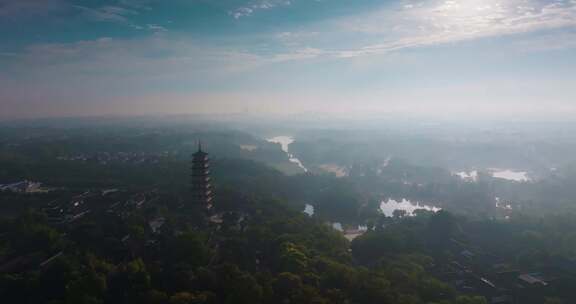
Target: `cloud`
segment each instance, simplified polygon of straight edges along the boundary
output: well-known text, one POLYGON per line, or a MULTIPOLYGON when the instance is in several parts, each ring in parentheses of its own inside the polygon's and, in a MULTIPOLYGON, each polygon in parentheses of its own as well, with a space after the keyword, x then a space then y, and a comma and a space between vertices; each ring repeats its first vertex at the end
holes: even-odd
POLYGON ((143 12, 147 12, 152 9, 148 5, 148 1, 126 0, 120 0, 117 5, 109 5, 95 8, 77 5, 72 5, 73 8, 81 12, 84 17, 90 20, 100 22, 110 22, 125 25, 137 30, 149 30, 155 33, 168 31, 165 27, 161 25, 152 23, 146 24, 140 24, 133 21, 134 18, 138 16, 143 12))
MULTIPOLYGON (((42 115, 52 115, 51 111, 63 115, 102 111, 102 103, 107 104, 105 111, 114 112, 127 104, 134 105, 131 111, 137 111, 139 100, 145 101, 148 95, 159 95, 182 90, 195 92, 198 97, 202 92, 227 81, 231 77, 243 77, 247 71, 259 67, 267 61, 260 57, 231 48, 210 46, 205 43, 187 38, 168 37, 162 33, 147 38, 123 40, 105 38, 67 43, 38 44, 28 47, 23 53, 0 56, 3 68, 0 72, 0 107, 6 107, 6 115, 14 115, 23 116, 43 111, 42 115), (141 96, 137 98, 125 97, 135 95, 141 96), (32 104, 35 110, 29 110, 32 104)), ((153 105, 155 110, 161 109, 162 100, 154 100, 157 104, 153 105)), ((281 61, 287 58, 269 58, 268 61, 281 61)))
POLYGON ((229 10, 229 15, 236 19, 239 19, 243 17, 251 16, 255 12, 259 10, 268 10, 276 7, 283 6, 289 6, 293 3, 291 0, 258 0, 246 6, 243 6, 230 11, 229 10))
POLYGON ((249 16, 253 13, 254 9, 250 7, 240 7, 228 13, 236 19, 239 19, 243 17, 249 16))
POLYGON ((147 27, 148 29, 158 33, 159 32, 166 32, 167 30, 168 29, 160 25, 156 24, 147 24, 147 27))
POLYGON ((156 35, 138 39, 120 40, 104 37, 100 39, 66 43, 37 44, 29 47, 21 54, 12 54, 4 59, 2 74, 33 86, 63 88, 68 87, 72 83, 76 83, 78 88, 97 91, 108 85, 129 90, 134 86, 138 87, 145 83, 163 83, 168 85, 204 83, 208 81, 244 72, 270 62, 279 62, 290 58, 271 57, 266 58, 232 48, 211 45, 188 38, 170 36, 160 33, 156 35), (62 77, 53 77, 58 74, 62 77))
POLYGON ((0 18, 16 18, 23 15, 48 15, 57 11, 62 10, 66 8, 66 3, 62 0, 20 0, 16 1, 12 0, 0 0, 0 18))
POLYGON ((369 37, 371 41, 380 40, 380 43, 372 43, 357 47, 351 47, 331 53, 338 57, 352 57, 375 54, 380 54, 410 48, 422 47, 474 40, 482 38, 503 36, 541 31, 576 27, 576 0, 559 0, 552 2, 545 2, 533 0, 464 0, 460 1, 447 0, 443 1, 422 1, 406 4, 395 10, 387 9, 364 16, 347 18, 338 23, 340 33, 354 33, 360 37, 364 36, 369 37))
POLYGON ((142 11, 147 11, 151 10, 150 4, 151 0, 119 0, 118 3, 121 6, 130 8, 142 11))
POLYGON ((304 41, 314 39, 320 36, 321 34, 320 32, 310 31, 285 31, 287 32, 282 32, 275 35, 274 39, 280 42, 287 47, 297 47, 302 46, 304 41))
POLYGON ((128 18, 130 16, 138 15, 138 11, 117 6, 105 6, 97 8, 93 8, 77 5, 73 5, 74 8, 80 11, 87 17, 93 20, 98 21, 113 22, 120 23, 131 24, 128 18))
POLYGON ((538 52, 553 51, 569 49, 576 49, 576 32, 564 32, 560 33, 539 35, 538 37, 532 37, 529 39, 523 39, 512 43, 507 46, 508 49, 516 50, 522 52, 538 52))
POLYGON ((288 61, 308 59, 315 58, 328 54, 329 53, 321 49, 311 48, 302 48, 294 51, 283 53, 277 54, 268 59, 263 60, 264 63, 276 63, 288 61))

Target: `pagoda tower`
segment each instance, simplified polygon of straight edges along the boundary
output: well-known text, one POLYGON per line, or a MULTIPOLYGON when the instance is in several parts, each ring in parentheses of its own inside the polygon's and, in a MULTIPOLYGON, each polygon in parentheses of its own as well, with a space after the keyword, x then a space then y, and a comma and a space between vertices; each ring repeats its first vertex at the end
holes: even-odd
POLYGON ((212 188, 210 181, 210 174, 208 153, 202 151, 201 143, 199 143, 197 152, 193 154, 191 172, 191 186, 192 201, 193 205, 203 207, 209 210, 212 206, 212 201, 213 197, 212 188))

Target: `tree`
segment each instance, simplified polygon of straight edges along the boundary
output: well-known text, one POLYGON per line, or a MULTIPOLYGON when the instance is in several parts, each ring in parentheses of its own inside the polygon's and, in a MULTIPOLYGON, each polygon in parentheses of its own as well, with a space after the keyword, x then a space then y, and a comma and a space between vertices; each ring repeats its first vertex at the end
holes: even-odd
POLYGON ((144 303, 147 304, 167 304, 169 300, 169 299, 168 295, 164 292, 157 290, 153 289, 148 291, 147 291, 144 296, 144 303))
POLYGON ((406 210, 396 209, 393 212, 393 217, 397 219, 405 217, 407 215, 407 211, 406 210))
POLYGON ((308 265, 308 259, 303 250, 303 249, 291 242, 285 242, 281 244, 280 261, 280 270, 288 272, 299 273, 304 272, 308 265))
POLYGON ((251 275, 246 272, 239 277, 235 279, 233 284, 228 288, 230 288, 228 296, 226 298, 225 302, 230 304, 241 303, 248 303, 255 304, 260 303, 263 295, 263 289, 251 275))
POLYGON ((151 284, 151 279, 149 274, 146 269, 146 266, 142 259, 137 259, 120 266, 117 272, 110 277, 108 285, 109 289, 108 296, 112 299, 121 303, 140 302, 141 299, 150 288, 151 284))
POLYGON ((370 231, 357 238, 353 241, 351 246, 353 255, 363 263, 374 261, 386 255, 398 253, 404 249, 405 245, 402 235, 393 233, 389 231, 370 231))
POLYGON ((205 293, 197 293, 183 292, 180 292, 176 293, 170 297, 169 304, 202 304, 209 303, 209 294, 205 293))
POLYGON ((66 302, 71 304, 74 303, 101 303, 104 296, 107 290, 107 284, 106 277, 91 270, 88 270, 85 274, 70 283, 67 287, 66 302))
POLYGON ((478 296, 460 296, 456 298, 455 304, 488 304, 488 303, 484 297, 478 296))
POLYGON ((273 288, 275 297, 278 301, 280 303, 295 297, 298 297, 302 291, 303 285, 301 278, 297 275, 292 273, 286 272, 278 274, 276 278, 272 283, 273 288))
POLYGON ((186 232, 169 240, 167 245, 165 254, 169 259, 169 263, 186 263, 194 267, 205 265, 208 263, 212 255, 211 250, 204 244, 204 240, 198 234, 190 232, 186 232))
POLYGON ((431 217, 428 224, 429 242, 431 247, 438 249, 444 249, 448 244, 450 239, 455 231, 456 225, 455 219, 452 214, 446 211, 442 210, 431 217))

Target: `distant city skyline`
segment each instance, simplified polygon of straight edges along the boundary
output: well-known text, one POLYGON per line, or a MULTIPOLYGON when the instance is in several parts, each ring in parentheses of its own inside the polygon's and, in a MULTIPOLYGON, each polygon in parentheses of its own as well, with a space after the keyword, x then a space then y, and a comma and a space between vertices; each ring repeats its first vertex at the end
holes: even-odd
POLYGON ((398 1, 346 0, 223 0, 219 1, 189 0, 160 1, 150 0, 0 0, 0 119, 65 116, 240 113, 261 114, 289 114, 314 112, 337 116, 354 116, 386 114, 420 115, 441 118, 455 116, 476 118, 571 117, 576 114, 576 0, 404 0, 398 1))

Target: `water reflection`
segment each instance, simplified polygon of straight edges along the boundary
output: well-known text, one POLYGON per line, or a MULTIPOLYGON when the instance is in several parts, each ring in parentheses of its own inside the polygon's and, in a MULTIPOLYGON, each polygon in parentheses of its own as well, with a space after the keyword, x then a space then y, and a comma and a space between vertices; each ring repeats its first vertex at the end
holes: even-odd
MULTIPOLYGON (((490 168, 482 171, 490 175, 495 178, 498 178, 512 181, 521 182, 526 182, 530 181, 528 174, 528 172, 524 171, 518 171, 507 169, 490 168)), ((469 182, 474 182, 478 181, 479 174, 478 170, 474 170, 470 171, 464 171, 452 173, 457 176, 459 176, 463 180, 469 182)))
POLYGON ((332 223, 332 228, 341 232, 345 231, 343 229, 343 228, 342 224, 338 222, 334 223, 332 223))
POLYGON ((308 172, 308 168, 304 167, 300 160, 296 158, 293 154, 289 153, 289 145, 294 142, 294 138, 290 136, 278 136, 271 138, 267 139, 268 142, 277 143, 281 145, 281 149, 287 154, 290 162, 294 163, 304 170, 304 172, 308 172))
POLYGON ((516 171, 505 169, 507 170, 493 169, 492 173, 493 177, 498 178, 515 181, 520 182, 525 182, 529 181, 528 173, 524 171, 516 171))
POLYGON ((392 217, 395 210, 400 210, 405 211, 407 216, 413 216, 415 210, 421 209, 436 212, 442 209, 437 207, 436 207, 417 202, 413 202, 406 199, 402 199, 401 201, 397 201, 393 199, 388 199, 387 201, 383 201, 380 205, 380 209, 383 214, 388 217, 392 217))
POLYGON ((341 223, 337 222, 333 223, 331 223, 332 228, 342 233, 345 238, 349 241, 351 241, 367 232, 368 229, 366 225, 359 225, 355 227, 348 226, 344 227, 341 223))
POLYGON ((311 204, 306 204, 304 209, 303 212, 309 216, 310 216, 310 217, 314 215, 314 206, 310 205, 311 204))
POLYGON ((472 171, 468 171, 458 172, 454 174, 458 176, 462 179, 466 181, 474 182, 478 180, 478 171, 474 170, 472 171))

